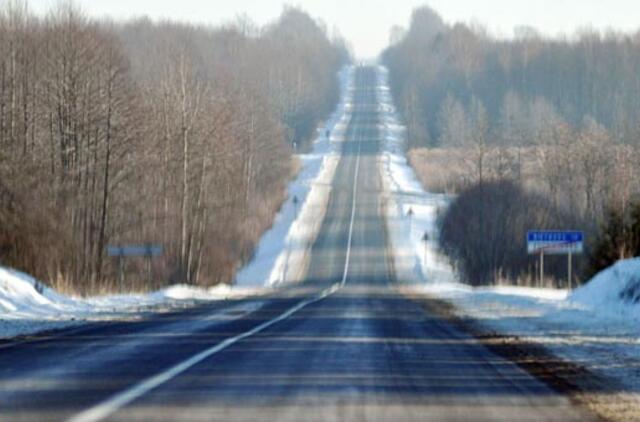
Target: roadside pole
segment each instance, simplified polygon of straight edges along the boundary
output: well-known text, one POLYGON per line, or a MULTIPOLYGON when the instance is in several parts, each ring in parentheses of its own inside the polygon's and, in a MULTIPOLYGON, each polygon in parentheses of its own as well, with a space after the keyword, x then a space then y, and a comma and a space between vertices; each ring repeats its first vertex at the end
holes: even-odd
POLYGON ((539 287, 541 288, 545 286, 543 286, 544 280, 544 251, 542 248, 540 251, 540 276, 539 287))
POLYGON ((292 202, 293 202, 294 208, 294 214, 296 221, 298 217, 298 210, 299 200, 297 196, 298 195, 294 195, 292 202))
POLYGON ((569 290, 572 290, 573 288, 572 273, 572 257, 573 253, 570 251, 568 255, 568 282, 569 290))
POLYGON ((425 233, 422 240, 423 240, 424 248, 424 263, 425 269, 427 265, 428 251, 428 245, 429 237, 428 232, 425 232, 425 233))
POLYGON ((152 257, 153 256, 149 255, 145 258, 146 262, 147 276, 149 285, 151 285, 152 281, 153 281, 152 266, 152 257))
POLYGON ((124 256, 119 254, 118 258, 119 270, 119 285, 121 292, 124 288, 125 278, 124 256))

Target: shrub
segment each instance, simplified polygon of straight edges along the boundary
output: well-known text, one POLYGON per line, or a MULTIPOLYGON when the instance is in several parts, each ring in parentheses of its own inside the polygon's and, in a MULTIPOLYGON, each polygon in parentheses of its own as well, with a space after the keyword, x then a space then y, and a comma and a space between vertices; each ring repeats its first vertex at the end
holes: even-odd
MULTIPOLYGON (((528 230, 537 229, 577 228, 581 226, 574 218, 554 207, 551 202, 541 195, 527 192, 514 182, 503 180, 498 180, 474 185, 463 191, 451 205, 441 221, 441 245, 449 256, 465 281, 473 285, 493 284, 498 280, 537 279, 529 276, 535 274, 538 260, 528 255, 526 248, 526 234, 528 230)), ((545 263, 546 274, 556 280, 566 278, 566 260, 550 256, 545 263)))

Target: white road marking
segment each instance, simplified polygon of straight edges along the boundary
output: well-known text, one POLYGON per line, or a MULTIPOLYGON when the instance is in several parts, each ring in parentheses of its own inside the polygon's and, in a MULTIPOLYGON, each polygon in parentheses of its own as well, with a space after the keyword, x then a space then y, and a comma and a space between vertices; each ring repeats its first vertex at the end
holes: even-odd
POLYGON ((303 301, 279 316, 237 336, 227 339, 216 345, 199 353, 159 374, 146 379, 135 385, 88 409, 70 418, 66 422, 97 422, 103 420, 156 388, 178 376, 206 359, 222 351, 244 339, 256 334, 286 319, 307 306, 320 301, 332 295, 345 285, 348 275, 354 226, 356 211, 358 178, 359 174, 361 146, 362 142, 354 133, 354 137, 358 140, 358 152, 353 182, 353 195, 351 217, 349 229, 347 249, 343 277, 341 281, 314 298, 303 301))
POLYGON ((183 373, 195 365, 246 338, 256 334, 288 318, 305 307, 322 300, 336 292, 341 287, 337 284, 324 291, 318 296, 300 303, 274 319, 268 321, 244 333, 226 340, 178 364, 163 372, 149 378, 97 405, 69 419, 68 422, 94 422, 102 420, 150 391, 183 373))
POLYGON ((355 135, 355 129, 354 132, 354 137, 358 138, 358 154, 356 159, 356 163, 353 182, 352 197, 352 204, 351 217, 349 229, 347 248, 343 277, 341 281, 340 286, 344 286, 346 283, 348 272, 351 254, 351 250, 353 233, 357 202, 358 182, 357 184, 359 173, 360 161, 361 147, 362 143, 360 139, 355 135))

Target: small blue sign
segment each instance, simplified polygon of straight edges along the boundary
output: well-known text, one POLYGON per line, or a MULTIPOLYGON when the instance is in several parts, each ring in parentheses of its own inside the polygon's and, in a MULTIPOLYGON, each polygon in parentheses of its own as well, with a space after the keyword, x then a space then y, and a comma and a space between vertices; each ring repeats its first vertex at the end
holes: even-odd
POLYGON ((582 253, 584 248, 584 233, 580 231, 529 231, 527 235, 528 252, 532 254, 542 253, 551 254, 575 254, 582 253))
POLYGON ((529 231, 528 234, 528 242, 561 242, 570 243, 583 242, 584 238, 584 233, 579 231, 529 231))
POLYGON ((110 246, 107 247, 107 254, 112 257, 156 257, 162 255, 163 251, 162 246, 154 245, 146 245, 142 246, 126 246, 122 247, 110 246))

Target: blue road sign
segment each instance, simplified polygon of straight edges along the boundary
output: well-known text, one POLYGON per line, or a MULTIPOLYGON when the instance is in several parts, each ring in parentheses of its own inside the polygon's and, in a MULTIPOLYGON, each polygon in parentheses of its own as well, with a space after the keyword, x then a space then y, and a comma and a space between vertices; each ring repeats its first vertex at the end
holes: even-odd
POLYGON ((122 246, 124 247, 108 246, 107 248, 107 252, 109 256, 114 257, 156 257, 162 255, 163 251, 162 246, 156 245, 144 245, 142 246, 122 246))
POLYGON ((531 254, 545 253, 546 254, 578 254, 583 252, 584 246, 584 233, 580 231, 529 231, 527 235, 528 252, 531 254))

